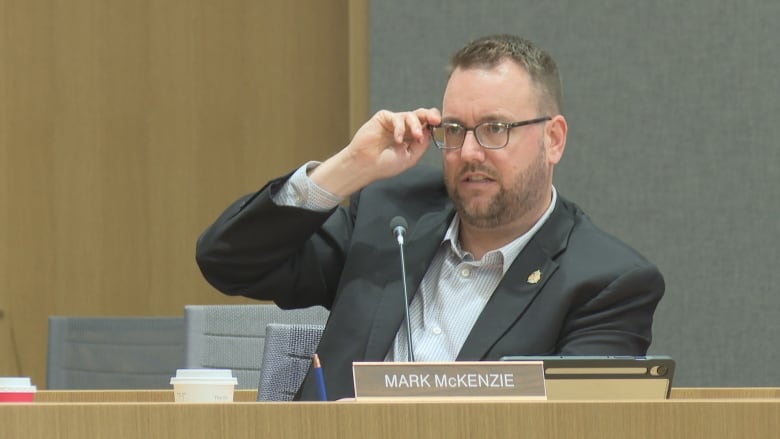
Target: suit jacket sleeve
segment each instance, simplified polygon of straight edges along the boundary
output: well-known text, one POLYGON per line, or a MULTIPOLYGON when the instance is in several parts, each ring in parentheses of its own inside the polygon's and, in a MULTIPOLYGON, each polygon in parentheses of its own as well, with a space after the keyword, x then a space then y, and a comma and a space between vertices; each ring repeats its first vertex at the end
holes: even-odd
POLYGON ((328 212, 317 212, 294 207, 275 205, 270 196, 289 178, 283 177, 269 183, 258 192, 241 198, 228 207, 211 226, 204 231, 197 241, 196 260, 204 276, 215 288, 228 295, 241 295, 262 300, 274 300, 281 308, 293 308, 320 305, 330 308, 338 283, 354 221, 358 197, 354 196, 350 208, 339 207, 328 212))

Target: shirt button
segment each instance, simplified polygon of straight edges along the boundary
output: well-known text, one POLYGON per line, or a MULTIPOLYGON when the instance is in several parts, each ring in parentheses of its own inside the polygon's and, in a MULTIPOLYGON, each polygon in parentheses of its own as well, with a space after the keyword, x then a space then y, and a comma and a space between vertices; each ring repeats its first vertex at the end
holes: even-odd
POLYGON ((440 327, 437 326, 432 328, 432 333, 436 335, 440 335, 442 331, 440 327))
POLYGON ((463 268, 460 273, 462 277, 469 277, 471 272, 469 268, 463 268))

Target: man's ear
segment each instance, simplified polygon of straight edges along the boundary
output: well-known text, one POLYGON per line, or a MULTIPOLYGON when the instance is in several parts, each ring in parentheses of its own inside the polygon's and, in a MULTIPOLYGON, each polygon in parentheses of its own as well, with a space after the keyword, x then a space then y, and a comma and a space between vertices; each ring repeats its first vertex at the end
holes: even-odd
POLYGON ((564 116, 559 114, 553 117, 550 121, 545 124, 545 141, 547 157, 549 162, 554 165, 561 161, 566 145, 567 131, 568 127, 564 116))

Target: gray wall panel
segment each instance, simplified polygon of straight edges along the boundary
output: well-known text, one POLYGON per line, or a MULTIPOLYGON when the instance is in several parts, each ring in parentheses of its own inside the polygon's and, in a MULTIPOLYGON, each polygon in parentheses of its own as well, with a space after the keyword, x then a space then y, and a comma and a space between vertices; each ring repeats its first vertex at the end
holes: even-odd
MULTIPOLYGON (((571 127, 564 161, 556 170, 556 188, 579 204, 605 229, 622 238, 659 265, 667 280, 667 294, 657 313, 652 353, 667 353, 678 359, 678 386, 780 386, 780 348, 775 340, 780 334, 780 250, 780 147, 780 48, 780 31, 774 23, 780 16, 780 3, 772 0, 654 2, 498 1, 494 2, 375 0, 371 1, 371 107, 397 110, 440 105, 449 55, 471 39, 488 33, 509 32, 526 36, 550 52, 557 59, 563 75, 567 118, 571 127)), ((438 152, 431 150, 424 160, 438 164, 438 152)))

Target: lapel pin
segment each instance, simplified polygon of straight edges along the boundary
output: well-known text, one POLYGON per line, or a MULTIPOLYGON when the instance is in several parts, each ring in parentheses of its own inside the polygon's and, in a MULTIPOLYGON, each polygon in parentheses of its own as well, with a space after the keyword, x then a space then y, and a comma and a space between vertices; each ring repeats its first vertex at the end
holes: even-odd
POLYGON ((528 276, 527 281, 530 284, 534 284, 538 283, 541 278, 541 274, 542 274, 540 270, 537 270, 533 272, 528 276))

